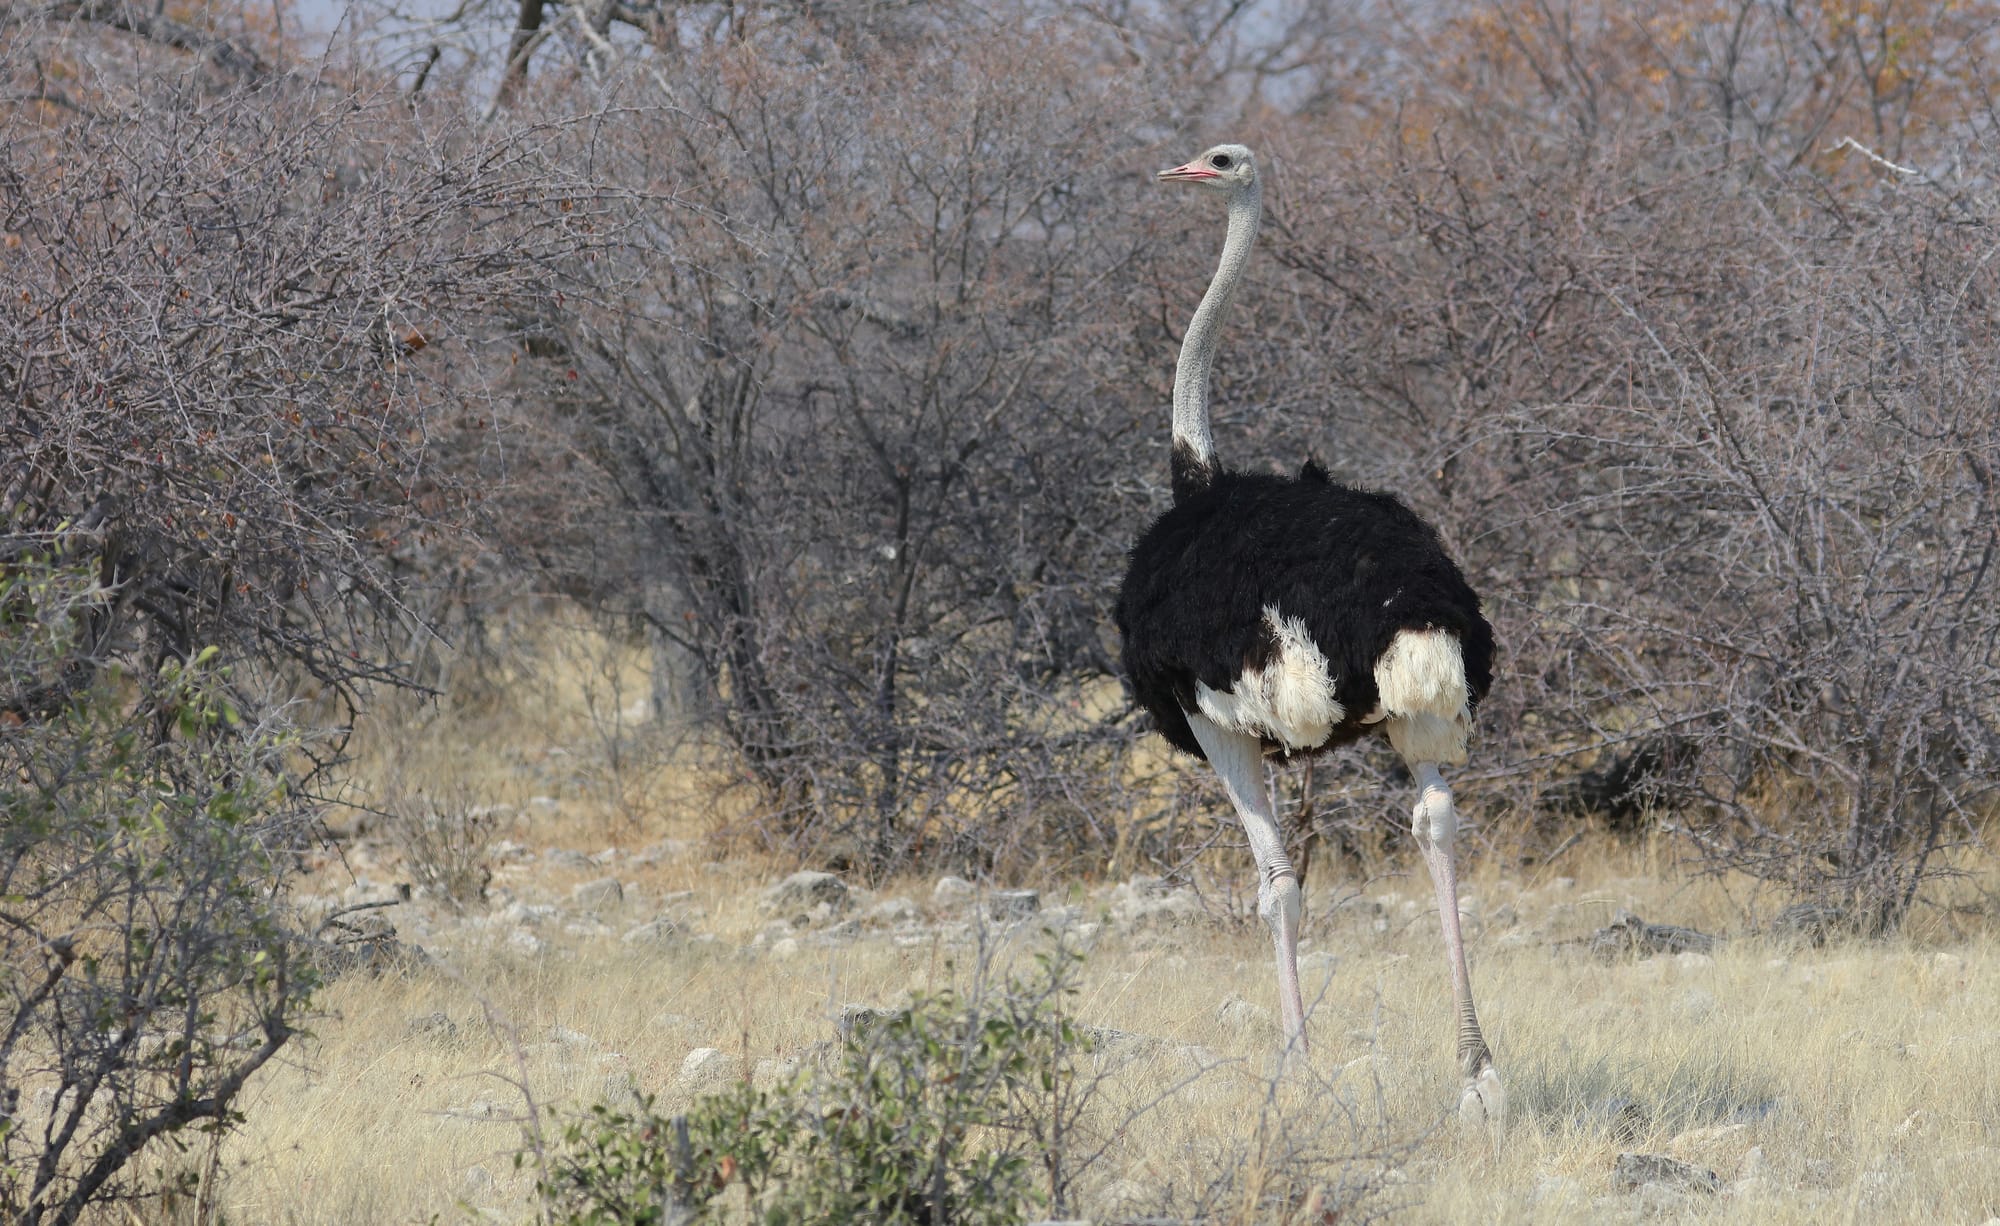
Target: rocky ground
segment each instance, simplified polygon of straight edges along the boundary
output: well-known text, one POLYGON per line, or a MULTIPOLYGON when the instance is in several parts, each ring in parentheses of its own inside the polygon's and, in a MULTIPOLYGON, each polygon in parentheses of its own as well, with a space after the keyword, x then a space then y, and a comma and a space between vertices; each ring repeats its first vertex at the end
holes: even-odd
MULTIPOLYGON (((1103 1222, 1169 1217, 1227 1162, 1317 1163, 1326 1186, 1368 1186, 1358 1204, 1400 1220, 1984 1221, 2000 1211, 2000 1027, 1991 1012, 2000 974, 1984 937, 1816 947, 1809 935, 1747 922, 1743 898, 1604 859, 1569 876, 1516 878, 1479 868, 1463 902, 1482 1012, 1509 1087, 1513 1121, 1498 1148, 1445 1124, 1456 1098, 1446 984, 1427 881, 1406 875, 1314 891, 1301 968, 1313 1010, 1313 1054, 1278 1073, 1269 951, 1234 874, 1177 883, 1142 877, 1035 892, 942 877, 869 891, 836 876, 723 858, 698 838, 668 838, 636 847, 535 845, 533 820, 519 820, 517 839, 492 844, 485 898, 456 904, 413 886, 408 864, 385 842, 357 837, 314 871, 301 901, 326 919, 330 1013, 290 1065, 261 1084, 227 1162, 229 1199, 241 1221, 529 1220, 531 1170, 514 1164, 537 1112, 654 1094, 667 1109, 735 1079, 771 1084, 828 1050, 842 1032, 908 996, 1065 940, 1086 954, 1073 1012, 1118 1064, 1103 1110, 1131 1115, 1069 1209, 1103 1222)), ((1210 1221, 1262 1220, 1243 1207, 1210 1221)))

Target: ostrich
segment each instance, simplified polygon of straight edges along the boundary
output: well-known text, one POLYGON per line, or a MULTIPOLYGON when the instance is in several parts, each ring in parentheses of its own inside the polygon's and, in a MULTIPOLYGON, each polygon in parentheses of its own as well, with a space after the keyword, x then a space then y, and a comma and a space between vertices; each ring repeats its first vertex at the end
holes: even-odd
POLYGON ((1226 199, 1228 226, 1219 266, 1187 328, 1178 358, 1173 396, 1171 478, 1174 503, 1135 544, 1116 607, 1125 667, 1134 692, 1168 742, 1214 767, 1245 829, 1260 875, 1258 908, 1273 937, 1287 1044, 1307 1045, 1295 955, 1303 902, 1263 775, 1264 753, 1315 753, 1381 730, 1408 765, 1418 787, 1412 827, 1434 884, 1455 1002, 1463 1120, 1501 1126, 1505 1095, 1475 1014, 1459 919, 1453 846, 1457 816, 1440 765, 1465 762, 1472 707, 1489 691, 1493 640, 1478 599, 1432 529, 1393 495, 1345 488, 1309 460, 1295 478, 1225 470, 1214 457, 1206 390, 1221 317, 1242 274, 1261 220, 1261 192, 1252 152, 1226 143, 1157 176, 1162 181, 1197 185, 1226 199))

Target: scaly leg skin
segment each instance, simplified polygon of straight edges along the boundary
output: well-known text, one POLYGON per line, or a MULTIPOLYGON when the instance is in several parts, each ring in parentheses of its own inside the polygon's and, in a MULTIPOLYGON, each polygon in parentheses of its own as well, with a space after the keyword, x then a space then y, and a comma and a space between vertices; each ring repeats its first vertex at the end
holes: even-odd
POLYGON ((1263 773, 1262 746, 1256 738, 1224 729, 1198 713, 1189 712, 1188 721, 1211 766, 1216 770, 1243 824, 1259 871, 1259 913, 1271 931, 1276 959, 1286 1049, 1306 1052, 1305 1015, 1297 968, 1297 943, 1302 920, 1302 895, 1296 875, 1284 851, 1283 841, 1263 773))
POLYGON ((1458 1028, 1457 1054, 1463 1081, 1459 1110, 1460 1123, 1467 1126, 1485 1125, 1497 1141, 1504 1129, 1506 1108, 1505 1094, 1476 1016, 1462 938, 1453 847, 1457 823, 1450 790, 1434 763, 1414 763, 1420 794, 1413 816, 1413 830, 1433 880, 1451 977, 1458 1028))

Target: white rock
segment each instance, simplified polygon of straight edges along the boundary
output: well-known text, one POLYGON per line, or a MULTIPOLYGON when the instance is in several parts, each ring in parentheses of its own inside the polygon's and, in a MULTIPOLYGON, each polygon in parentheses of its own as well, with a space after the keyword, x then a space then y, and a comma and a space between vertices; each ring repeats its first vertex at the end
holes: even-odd
POLYGON ((760 904, 765 912, 787 915, 810 912, 823 905, 832 914, 842 913, 854 905, 847 885, 832 873, 804 870, 793 874, 765 891, 760 904))
POLYGON ((1216 1011, 1216 1018, 1224 1028, 1234 1031, 1250 1029, 1269 1029, 1274 1025, 1270 1011, 1264 1007, 1232 995, 1221 1002, 1216 1011))
POLYGON ((571 890, 572 904, 586 911, 600 911, 616 907, 624 901, 624 889, 617 877, 605 877, 579 884, 571 890))
POLYGON ((620 938, 623 943, 630 945, 655 945, 671 943, 682 935, 678 926, 668 919, 656 919, 636 926, 626 931, 620 938))
POLYGON ((977 887, 972 883, 956 876, 947 875, 939 878, 932 889, 932 900, 934 904, 943 907, 956 907, 968 904, 976 898, 978 893, 977 887))
POLYGON ((889 897, 878 901, 869 908, 865 914, 866 919, 879 923, 897 925, 913 922, 919 917, 915 906, 910 900, 900 897, 889 897))
POLYGON ((1039 912, 1041 908, 1040 893, 1035 890, 1006 890, 993 892, 987 900, 987 908, 990 918, 1003 921, 1026 918, 1039 912))
POLYGON ((677 1087, 689 1095, 711 1093, 741 1079, 744 1071, 742 1058, 715 1048, 706 1047, 693 1050, 683 1060, 677 1080, 677 1087))
POLYGON ((546 943, 525 929, 515 929, 508 935, 507 944, 511 950, 529 956, 540 955, 546 948, 546 943))
POLYGON ((788 1057, 776 1058, 766 1058, 758 1060, 752 1072, 752 1083, 755 1088, 768 1091, 786 1083, 797 1074, 801 1066, 797 1059, 788 1057))
POLYGON ((796 937, 786 936, 772 942, 768 948, 769 955, 775 959, 782 960, 788 960, 797 957, 802 949, 801 943, 796 937))

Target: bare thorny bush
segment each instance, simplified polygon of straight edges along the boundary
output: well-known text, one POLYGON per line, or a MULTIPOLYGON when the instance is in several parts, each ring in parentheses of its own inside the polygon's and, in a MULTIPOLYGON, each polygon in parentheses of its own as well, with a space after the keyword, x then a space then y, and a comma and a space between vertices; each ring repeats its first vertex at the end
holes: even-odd
POLYGON ((301 693, 321 696, 315 719, 342 720, 370 687, 414 680, 404 649, 424 623, 422 579, 443 587, 464 555, 478 485, 442 457, 485 459, 491 386, 507 378, 509 322, 556 290, 556 266, 592 245, 599 214, 561 165, 570 137, 590 121, 479 133, 453 114, 424 114, 364 72, 296 74, 250 31, 107 6, 8 6, 0 15, 0 280, 0 814, 0 987, 9 999, 0 1055, 0 1213, 69 1222, 95 1203, 158 1192, 131 1164, 188 1129, 226 1130, 245 1082, 298 1032, 314 986, 283 889, 321 809, 314 795, 344 729, 292 731, 301 693))
POLYGON ((1549 779, 1540 762, 1581 753, 1646 763, 1635 783, 1711 861, 1787 883, 1873 933, 1896 925, 1991 813, 2000 604, 1995 602, 1993 469, 2000 443, 1991 316, 1993 215, 1980 53, 1985 35, 1942 10, 1898 27, 1864 15, 1815 27, 1787 7, 1742 2, 1712 22, 1554 21, 1496 8, 1484 23, 1500 48, 1447 82, 1479 100, 1479 109, 1413 107, 1372 135, 1377 174, 1320 173, 1278 250, 1290 287, 1347 361, 1326 375, 1365 449, 1461 544, 1508 643, 1507 672, 1482 722, 1521 766, 1505 785, 1528 804, 1549 779))
MULTIPOLYGON (((1006 872, 1134 852, 1124 832, 1167 824, 1179 801, 1136 764, 1104 619, 1126 541, 1163 498, 1159 448, 1174 339, 1211 266, 1214 217, 1142 189, 1144 171, 1226 130, 1264 147, 1272 183, 1266 244, 1216 373, 1227 457, 1254 466, 1316 453, 1348 481, 1396 489, 1439 524, 1485 594, 1506 649, 1467 799, 1526 839, 1593 806, 1617 821, 1667 811, 1696 850, 1840 906, 1867 931, 1895 925, 1985 815, 1995 739, 1991 379, 1983 28, 1950 6, 1850 15, 1744 0, 1632 17, 1616 6, 1443 5, 1420 21, 1285 26, 1282 39, 1370 73, 1317 73, 1226 11, 976 17, 944 5, 816 22, 780 5, 589 57, 590 87, 635 109, 596 166, 629 187, 668 199, 593 306, 553 320, 530 405, 559 407, 544 454, 564 457, 524 547, 597 607, 646 622, 683 665, 684 705, 722 734, 770 797, 767 833, 812 859, 882 871, 923 858, 1006 872)), ((1402 804, 1345 807, 1346 838, 1402 804)), ((1396 768, 1379 755, 1362 772, 1394 797, 1396 768)), ((541 106, 585 79, 549 70, 541 106)))
POLYGON ((851 54, 789 26, 747 44, 728 40, 633 77, 626 137, 602 146, 600 167, 672 202, 617 271, 628 280, 566 317, 533 402, 562 409, 552 443, 577 459, 560 515, 520 515, 523 526, 566 531, 526 542, 564 581, 606 607, 640 617, 684 659, 695 697, 774 801, 768 832, 816 859, 882 872, 929 854, 976 866, 1060 858, 1111 840, 1100 780, 1115 774, 1126 734, 1078 679, 1111 674, 1097 615, 1122 543, 1115 509, 1134 495, 1123 454, 1140 426, 1114 384, 1129 368, 1132 231, 1106 222, 1128 195, 1112 153, 1140 147, 1128 117, 1146 113, 1142 81, 1117 73, 1056 88, 1011 70, 1019 61, 1066 62, 1083 52, 1059 32, 986 31, 990 54, 965 64, 956 45, 922 22, 896 53, 851 54))

